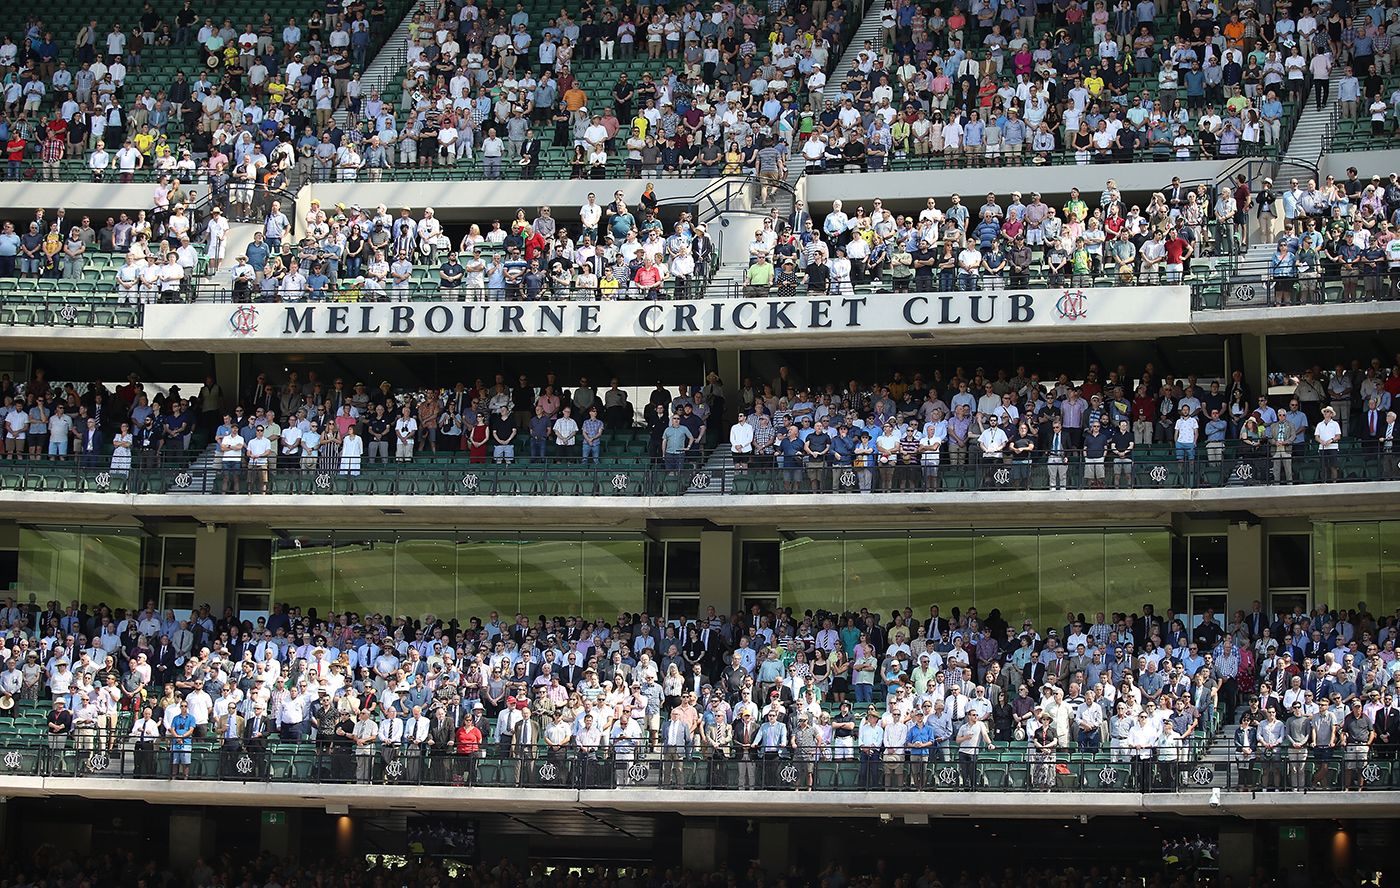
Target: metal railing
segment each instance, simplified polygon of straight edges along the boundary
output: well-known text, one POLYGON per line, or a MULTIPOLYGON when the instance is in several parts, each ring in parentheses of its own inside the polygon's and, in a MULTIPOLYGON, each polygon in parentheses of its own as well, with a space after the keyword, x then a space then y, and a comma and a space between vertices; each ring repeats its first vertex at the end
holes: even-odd
POLYGON ((1400 299, 1400 271, 1386 269, 1383 265, 1368 269, 1314 268, 1300 275, 1287 277, 1263 274, 1219 276, 1192 283, 1192 311, 1232 309, 1266 308, 1381 302, 1400 299))
POLYGON ((372 746, 358 755, 350 743, 268 743, 194 741, 186 750, 174 750, 166 739, 138 749, 129 740, 113 748, 79 747, 71 739, 58 743, 0 743, 0 781, 4 776, 219 781, 253 784, 315 783, 571 790, 810 790, 843 792, 1076 791, 1141 793, 1250 792, 1272 789, 1304 793, 1355 788, 1372 791, 1400 790, 1394 748, 1315 750, 1243 754, 1193 750, 1190 744, 1168 757, 1156 751, 1126 749, 1031 751, 1024 743, 1003 744, 970 756, 945 743, 934 749, 867 752, 847 747, 740 752, 732 747, 634 748, 504 750, 492 742, 485 750, 463 754, 426 745, 372 746))
POLYGON ((1215 453, 1204 445, 1190 458, 1166 445, 1142 449, 1130 460, 1087 458, 1077 451, 1058 459, 1013 460, 980 456, 974 439, 967 449, 946 448, 938 465, 904 462, 858 467, 826 460, 791 460, 764 454, 737 464, 729 453, 671 455, 657 459, 603 443, 600 458, 585 460, 522 437, 509 452, 494 447, 483 461, 472 462, 466 453, 421 452, 411 460, 341 456, 330 450, 316 458, 270 457, 267 465, 248 465, 246 460, 224 462, 211 452, 193 459, 185 452, 138 451, 131 457, 114 460, 108 454, 85 454, 60 460, 18 459, 0 462, 0 490, 56 492, 195 495, 620 496, 860 494, 925 495, 985 492, 1215 489, 1307 484, 1357 484, 1400 479, 1400 454, 1376 446, 1350 447, 1335 454, 1318 452, 1312 444, 1277 449, 1265 439, 1257 448, 1231 441, 1215 453))
POLYGON ((0 296, 0 326, 47 327, 77 327, 123 329, 139 329, 143 322, 143 309, 141 305, 122 302, 112 297, 81 293, 48 293, 28 294, 11 293, 0 296))

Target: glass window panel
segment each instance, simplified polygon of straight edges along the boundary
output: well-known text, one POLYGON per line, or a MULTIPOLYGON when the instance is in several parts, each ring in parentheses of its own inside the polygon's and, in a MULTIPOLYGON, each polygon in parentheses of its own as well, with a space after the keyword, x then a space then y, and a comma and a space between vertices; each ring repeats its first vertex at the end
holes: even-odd
POLYGON ((457 546, 457 607, 459 618, 464 620, 477 615, 485 623, 494 609, 507 624, 512 623, 519 608, 520 590, 520 554, 518 541, 508 537, 493 539, 471 539, 460 541, 457 546))
POLYGON ((686 594, 698 594, 700 586, 700 543, 687 541, 671 541, 664 544, 666 549, 665 574, 665 595, 686 594))
POLYGON ((241 589, 258 589, 265 590, 271 588, 271 571, 270 567, 271 549, 271 539, 245 538, 239 540, 237 545, 235 586, 241 589))
POLYGON ((162 587, 192 588, 195 583, 195 554, 196 540, 191 537, 167 537, 163 539, 164 545, 162 576, 162 587))
POLYGON ((1104 609, 1105 595, 1103 533, 1056 533, 1039 535, 1040 620, 1044 625, 1060 627, 1082 615, 1091 622, 1095 614, 1104 609))
POLYGON ((1188 570, 1188 579, 1190 588, 1195 590, 1206 589, 1225 589, 1228 585, 1228 553, 1227 538, 1223 536, 1191 536, 1189 540, 1190 552, 1188 570))
POLYGON ((602 618, 611 624, 622 611, 635 612, 643 607, 644 597, 643 578, 647 543, 643 540, 594 540, 586 538, 583 542, 582 616, 590 620, 602 618))
POLYGON ((323 616, 332 610, 333 564, 330 534, 301 534, 275 540, 272 556, 272 575, 275 600, 302 608, 304 613, 313 608, 323 616))
POLYGON ((839 612, 845 609, 844 584, 846 575, 843 564, 842 546, 839 539, 799 537, 782 543, 781 562, 782 579, 781 602, 783 606, 792 608, 794 613, 822 609, 839 612))
POLYGON ((541 614, 547 617, 578 615, 581 603, 580 558, 581 543, 577 540, 546 540, 527 542, 520 545, 520 608, 532 622, 541 614))
POLYGON ((1349 522, 1337 524, 1334 540, 1335 601, 1337 608, 1352 608, 1362 600, 1372 607, 1380 598, 1381 587, 1380 578, 1381 549, 1380 542, 1380 526, 1378 522, 1349 522))
POLYGON ((1400 609, 1400 521, 1380 522, 1380 565, 1381 571, 1379 595, 1376 600, 1367 599, 1368 610, 1379 618, 1400 609))
POLYGON ((394 581, 396 613, 418 619, 430 613, 443 620, 456 618, 456 547, 451 539, 400 539, 395 546, 394 581))
POLYGON ((137 608, 140 604, 140 571, 141 539, 135 536, 96 534, 84 534, 82 541, 81 603, 89 605, 89 612, 104 603, 110 608, 137 608))
POLYGON ((1308 534, 1270 534, 1268 538, 1268 586, 1272 589, 1287 589, 1308 588, 1310 584, 1311 569, 1310 562, 1311 540, 1308 534))
POLYGON ((141 591, 143 600, 160 600, 162 562, 164 549, 164 540, 158 537, 149 537, 143 540, 141 571, 141 591))
POLYGON ((772 592, 779 588, 780 578, 780 545, 778 541, 747 541, 742 543, 741 593, 757 593, 772 592))
POLYGON ((27 602, 31 598, 41 609, 55 599, 64 607, 79 596, 75 594, 80 587, 79 567, 81 555, 80 534, 66 531, 21 527, 19 533, 19 570, 18 574, 19 600, 27 602))
POLYGON ((362 615, 376 613, 388 616, 412 615, 396 607, 394 599, 394 540, 391 534, 356 537, 336 535, 332 567, 333 583, 333 609, 338 612, 354 612, 362 615))
POLYGON ((888 622, 895 611, 903 609, 909 602, 908 559, 908 539, 904 535, 891 539, 847 538, 844 544, 846 591, 847 600, 878 614, 881 623, 888 622))
POLYGON ((1142 605, 1152 603, 1157 614, 1165 614, 1171 602, 1172 582, 1172 536, 1170 532, 1145 530, 1104 534, 1104 561, 1106 604, 1106 612, 1142 613, 1142 605))
POLYGON ((974 540, 975 574, 974 603, 982 620, 990 618, 994 610, 999 610, 1001 618, 1011 624, 1028 618, 1039 620, 1038 543, 1036 535, 1022 535, 977 535, 974 540))
POLYGON ((947 618, 954 606, 964 611, 973 604, 974 584, 974 549, 971 535, 958 535, 922 537, 916 535, 911 538, 909 548, 909 566, 910 605, 915 615, 921 622, 928 618, 930 605, 940 606, 940 616, 947 618))
POLYGON ((1314 523, 1312 538, 1313 546, 1313 584, 1315 604, 1325 604, 1334 610, 1336 606, 1335 583, 1335 544, 1336 524, 1324 522, 1314 523))

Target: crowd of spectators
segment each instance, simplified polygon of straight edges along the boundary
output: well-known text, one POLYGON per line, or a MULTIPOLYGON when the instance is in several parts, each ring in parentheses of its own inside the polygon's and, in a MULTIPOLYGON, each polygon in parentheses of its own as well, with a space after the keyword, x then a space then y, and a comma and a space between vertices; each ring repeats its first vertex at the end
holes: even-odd
MULTIPOLYGON (((1364 181, 1353 166, 1340 182, 1329 174, 1321 188, 1311 179, 1303 188, 1295 177, 1278 195, 1284 210, 1282 231, 1275 235, 1276 251, 1270 262, 1269 273, 1274 282, 1275 303, 1282 305, 1322 302, 1328 297, 1324 290, 1326 283, 1340 281, 1340 302, 1400 298, 1400 177, 1393 173, 1384 179, 1378 174, 1364 181)), ((1265 199, 1275 195, 1272 181, 1264 180, 1265 199)))
POLYGON ((1133 462, 1154 446, 1183 463, 1248 464, 1252 483, 1295 481, 1295 460, 1316 459, 1321 481, 1336 480, 1343 441, 1354 440, 1374 458, 1395 453, 1400 367, 1387 372, 1378 359, 1365 368, 1359 360, 1327 372, 1317 366, 1297 375, 1291 395, 1253 394, 1239 371, 1224 381, 1160 376, 1151 363, 1134 379, 1125 366, 1106 371, 1091 364, 1079 382, 1064 373, 1053 379, 1025 369, 965 372, 960 366, 950 376, 894 373, 889 383, 811 386, 784 369, 770 383, 744 378, 738 391, 739 417, 726 436, 736 467, 780 468, 787 492, 857 487, 862 491, 937 490, 942 469, 952 466, 1007 467, 1013 483, 1030 486, 1032 466, 1045 468, 1051 489, 1066 487, 1072 466, 1089 487, 1133 485, 1133 462), (855 485, 841 484, 840 477, 854 472, 855 485))
POLYGON ((1139 372, 1090 364, 1081 371, 1044 375, 1024 367, 895 372, 885 381, 808 382, 785 366, 770 380, 745 377, 733 387, 712 372, 698 386, 656 384, 639 408, 616 377, 602 391, 585 376, 570 388, 551 371, 535 382, 524 375, 423 386, 381 380, 377 385, 292 370, 279 382, 260 372, 243 391, 226 393, 211 376, 192 398, 175 387, 151 396, 136 373, 113 391, 103 383, 51 385, 41 368, 23 387, 2 376, 4 451, 10 459, 61 460, 123 472, 192 458, 192 451, 213 445, 228 492, 240 491, 246 474, 250 490, 266 492, 272 473, 315 470, 354 475, 367 465, 410 462, 425 454, 461 454, 474 463, 598 463, 604 455, 605 435, 645 427, 651 456, 673 472, 720 448, 737 470, 780 470, 788 492, 828 490, 853 469, 860 491, 933 490, 944 467, 1006 466, 1019 484, 1029 484, 1032 466, 1048 470, 1052 487, 1066 485, 1071 467, 1092 487, 1133 484, 1133 460, 1148 457, 1219 466, 1249 464, 1251 483, 1301 481, 1303 465, 1317 464, 1319 480, 1335 480, 1344 448, 1380 458, 1396 452, 1400 368, 1375 359, 1306 369, 1256 394, 1237 370, 1226 380, 1164 374, 1149 362, 1139 372), (728 409, 737 410, 737 422, 722 424, 728 409))
POLYGON ((82 158, 94 179, 131 181, 142 169, 190 178, 197 168, 209 181, 251 183, 295 164, 298 153, 311 162, 317 132, 341 134, 332 117, 334 110, 361 101, 359 77, 369 60, 371 46, 383 40, 392 25, 384 1, 347 0, 313 12, 304 22, 293 16, 275 21, 269 9, 255 23, 203 15, 188 2, 170 19, 146 4, 138 22, 105 26, 93 17, 71 37, 53 34, 36 14, 21 33, 0 40, 0 72, 3 76, 5 113, 0 119, 0 139, 5 145, 9 177, 56 178, 64 158, 82 158), (165 46, 190 49, 205 62, 192 71, 178 70, 167 85, 135 91, 125 81, 142 70, 144 49, 165 46), (264 148, 263 167, 247 162, 252 147, 264 148), (58 43, 72 39, 71 54, 58 43), (38 170, 24 168, 37 157, 38 170))
POLYGON ((570 151, 569 176, 603 178, 619 157, 626 176, 751 175, 774 181, 783 178, 809 96, 820 96, 825 70, 831 70, 854 23, 849 3, 830 0, 784 6, 726 2, 709 9, 675 4, 638 5, 588 2, 575 14, 546 12, 541 22, 518 4, 513 14, 487 6, 447 4, 438 20, 425 12, 408 55, 396 112, 372 90, 362 117, 371 177, 390 167, 452 165, 480 154, 484 178, 495 179, 516 170, 520 178, 539 178, 546 135, 554 148, 570 151), (655 63, 639 75, 625 71, 589 92, 575 75, 575 65, 598 63, 601 70, 635 58, 655 63))
MULTIPOLYGON (((1039 192, 990 193, 977 205, 954 192, 943 206, 932 196, 916 211, 894 213, 880 197, 850 213, 839 199, 821 216, 799 201, 787 217, 773 208, 751 235, 743 284, 746 295, 815 293, 852 294, 857 286, 897 292, 1174 283, 1197 278, 1192 262, 1199 257, 1238 256, 1253 242, 1281 244, 1269 270, 1280 302, 1323 300, 1326 283, 1340 280, 1340 300, 1393 298, 1400 278, 1400 178, 1362 180, 1353 167, 1342 180, 1291 182, 1282 189, 1265 177, 1255 187, 1241 174, 1230 187, 1186 186, 1176 177, 1163 188, 1134 201, 1110 178, 1096 196, 1073 187, 1062 203, 1044 200, 1039 192)), ((683 210, 667 232, 652 183, 647 183, 634 205, 620 189, 604 204, 591 193, 575 214, 544 206, 486 223, 455 224, 462 233, 455 239, 430 206, 421 211, 312 203, 293 237, 291 221, 275 198, 262 217, 263 228, 231 271, 235 296, 263 301, 394 299, 429 291, 442 299, 491 300, 684 298, 702 295, 719 259, 707 226, 683 210)), ((217 270, 228 226, 218 214, 206 223, 206 255, 217 270)), ((138 298, 158 298, 161 290, 128 267, 118 276, 118 287, 138 298)))
POLYGON ((24 606, 9 598, 0 609, 7 630, 0 697, 51 706, 46 728, 51 751, 136 748, 138 774, 187 776, 194 741, 261 755, 272 739, 326 755, 339 779, 471 782, 478 760, 583 762, 582 769, 559 768, 549 780, 583 779, 597 763, 629 783, 628 765, 646 755, 662 759, 662 785, 679 784, 681 762, 709 759, 713 784, 772 789, 778 762, 798 763, 797 788, 811 788, 817 761, 858 761, 861 787, 924 788, 931 764, 957 762, 965 788, 976 789, 978 756, 1001 747, 1020 749, 1031 764, 1035 785, 1053 786, 1055 766, 1071 749, 1134 764, 1139 789, 1175 788, 1177 765, 1207 746, 1220 724, 1232 726, 1243 768, 1260 766, 1264 788, 1277 788, 1286 749, 1292 789, 1308 761, 1324 786, 1335 755, 1347 788, 1362 788, 1362 766, 1373 756, 1392 760, 1400 743, 1396 615, 1374 616, 1364 608, 1269 614, 1258 605, 1219 621, 1209 608, 1188 628, 1185 616, 1144 605, 1141 613, 1073 614, 1049 625, 970 608, 834 613, 751 610, 662 624, 643 613, 604 618, 488 614, 460 622, 375 614, 319 614, 283 604, 254 622, 200 608, 184 619, 148 606, 131 614, 55 603, 24 606), (156 753, 170 752, 168 772, 156 753))
POLYGON ((1151 0, 1125 5, 1075 0, 941 5, 902 0, 882 6, 883 39, 860 48, 843 83, 827 82, 854 23, 848 3, 824 0, 788 7, 726 2, 712 9, 590 1, 573 13, 466 1, 422 6, 413 20, 400 82, 367 86, 359 78, 391 24, 384 1, 347 0, 308 17, 239 22, 186 7, 169 21, 148 7, 138 22, 106 27, 94 19, 77 29, 69 55, 38 18, 0 45, 5 111, 0 128, 12 178, 30 173, 52 179, 65 157, 83 157, 94 178, 131 177, 146 169, 248 186, 276 174, 305 179, 377 180, 394 168, 450 167, 480 154, 483 178, 540 177, 545 144, 572 152, 569 175, 600 178, 621 166, 628 176, 749 174, 779 180, 799 155, 808 171, 887 169, 894 159, 941 156, 951 164, 1122 161, 1145 155, 1158 160, 1237 156, 1261 151, 1286 139, 1284 99, 1301 104, 1310 87, 1320 105, 1335 91, 1344 114, 1367 114, 1380 132, 1388 130, 1397 99, 1387 92, 1400 16, 1375 2, 1347 19, 1324 7, 1171 10, 1151 0), (199 46, 206 64, 138 94, 125 81, 142 68, 144 47, 199 46), (654 63, 633 80, 625 70, 605 86, 585 89, 574 67, 634 60, 654 63))
POLYGON ((1399 93, 1386 89, 1400 32, 1400 13, 1379 3, 1364 4, 1346 14, 1325 5, 1294 4, 1286 10, 1250 4, 1228 9, 1201 4, 1172 7, 1150 0, 1134 3, 1051 3, 1023 0, 943 9, 915 3, 890 4, 883 13, 883 50, 862 55, 839 93, 827 101, 801 150, 809 171, 888 168, 891 159, 940 156, 952 166, 1062 162, 1121 162, 1148 156, 1155 160, 1231 157, 1259 152, 1287 140, 1286 100, 1303 105, 1310 83, 1319 109, 1330 96, 1329 82, 1335 80, 1344 115, 1367 114, 1378 136, 1389 130, 1399 93))
POLYGON ((419 216, 406 206, 394 217, 383 204, 373 208, 339 204, 327 209, 314 199, 302 220, 300 240, 286 236, 289 221, 276 200, 251 244, 230 269, 236 298, 269 301, 410 299, 424 291, 446 300, 631 299, 700 296, 718 263, 717 248, 705 222, 694 222, 689 211, 681 211, 668 232, 660 219, 655 189, 648 182, 633 206, 620 189, 604 204, 591 192, 575 213, 555 215, 552 206, 540 206, 530 219, 522 207, 511 220, 464 226, 460 239, 451 237, 431 206, 419 216))
POLYGON ((50 845, 44 845, 29 859, 13 863, 18 886, 96 882, 103 878, 127 879, 146 888, 214 888, 225 885, 271 888, 332 884, 353 888, 400 883, 436 888, 453 885, 474 888, 515 888, 528 885, 537 888, 600 888, 610 884, 623 888, 716 888, 721 885, 755 886, 780 882, 795 886, 849 886, 853 888, 882 888, 896 881, 923 888, 980 884, 988 888, 1126 888, 1145 884, 1153 888, 1185 888, 1180 866, 1170 865, 1166 876, 1129 866, 1049 867, 979 864, 979 860, 942 867, 923 865, 905 870, 882 857, 868 869, 832 863, 819 867, 805 859, 788 873, 767 872, 757 859, 741 870, 728 868, 719 860, 703 873, 663 864, 620 865, 538 860, 526 865, 506 858, 470 863, 471 855, 443 854, 374 855, 369 863, 360 855, 320 859, 304 853, 296 861, 267 855, 226 854, 197 859, 187 874, 160 861, 120 852, 88 855, 59 853, 50 845))

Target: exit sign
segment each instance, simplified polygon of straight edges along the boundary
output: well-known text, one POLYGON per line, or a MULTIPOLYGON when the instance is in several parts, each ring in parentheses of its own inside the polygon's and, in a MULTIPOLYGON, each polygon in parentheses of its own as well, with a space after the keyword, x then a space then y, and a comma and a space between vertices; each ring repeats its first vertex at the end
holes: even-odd
POLYGON ((270 810, 261 811, 261 822, 266 825, 285 825, 285 811, 270 810))
MULTIPOLYGON (((1298 841, 1303 839, 1304 833, 1303 828, 1298 826, 1286 826, 1280 828, 1281 839, 1287 841, 1298 841)), ((276 814, 281 812, 272 812, 276 814)))

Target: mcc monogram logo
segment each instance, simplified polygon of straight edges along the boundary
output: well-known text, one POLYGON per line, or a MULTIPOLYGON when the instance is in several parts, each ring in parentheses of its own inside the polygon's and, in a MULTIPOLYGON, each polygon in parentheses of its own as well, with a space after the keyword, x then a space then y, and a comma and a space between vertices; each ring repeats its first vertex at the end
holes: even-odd
POLYGON ((1087 295, 1081 290, 1065 290, 1055 304, 1056 311, 1061 318, 1071 321, 1075 321, 1086 317, 1088 313, 1087 295))
POLYGON ((229 317, 228 322, 232 332, 238 335, 247 336, 255 332, 258 327, 259 311, 255 306, 245 305, 235 309, 229 317))

